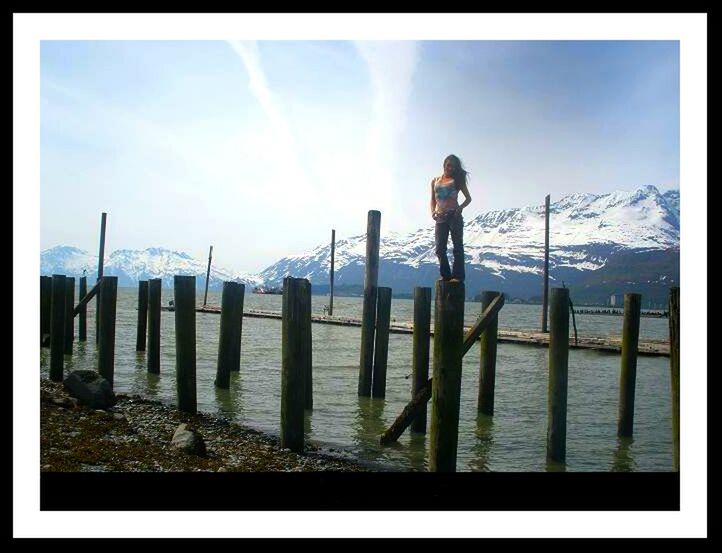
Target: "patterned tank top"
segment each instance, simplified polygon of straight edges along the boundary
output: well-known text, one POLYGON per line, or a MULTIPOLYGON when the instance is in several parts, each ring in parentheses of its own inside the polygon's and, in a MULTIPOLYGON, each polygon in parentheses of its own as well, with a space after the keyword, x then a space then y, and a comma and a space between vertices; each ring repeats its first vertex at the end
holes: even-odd
POLYGON ((458 206, 458 191, 453 179, 446 183, 441 183, 442 177, 436 177, 433 182, 436 205, 435 212, 440 214, 455 210, 458 206))

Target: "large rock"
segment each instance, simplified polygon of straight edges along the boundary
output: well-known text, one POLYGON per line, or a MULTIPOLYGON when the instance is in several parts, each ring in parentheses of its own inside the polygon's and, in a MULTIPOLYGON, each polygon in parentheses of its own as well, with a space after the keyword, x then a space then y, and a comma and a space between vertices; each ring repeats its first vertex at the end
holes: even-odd
POLYGON ((72 396, 78 399, 80 403, 95 409, 106 409, 114 405, 116 400, 115 395, 108 381, 96 372, 91 370, 77 370, 71 372, 63 381, 65 390, 72 396))
POLYGON ((202 456, 206 456, 206 449, 204 441, 201 435, 196 432, 189 429, 186 423, 182 423, 176 429, 171 442, 172 446, 180 449, 188 453, 202 456))

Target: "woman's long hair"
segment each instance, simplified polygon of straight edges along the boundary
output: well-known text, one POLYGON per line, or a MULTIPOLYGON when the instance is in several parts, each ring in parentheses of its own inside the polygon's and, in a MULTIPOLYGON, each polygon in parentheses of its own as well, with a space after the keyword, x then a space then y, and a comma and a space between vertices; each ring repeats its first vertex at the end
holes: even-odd
POLYGON ((444 160, 444 167, 447 161, 451 161, 454 167, 453 177, 456 189, 460 191, 462 184, 467 184, 467 177, 468 173, 463 167, 460 159, 455 155, 452 154, 447 156, 444 160))

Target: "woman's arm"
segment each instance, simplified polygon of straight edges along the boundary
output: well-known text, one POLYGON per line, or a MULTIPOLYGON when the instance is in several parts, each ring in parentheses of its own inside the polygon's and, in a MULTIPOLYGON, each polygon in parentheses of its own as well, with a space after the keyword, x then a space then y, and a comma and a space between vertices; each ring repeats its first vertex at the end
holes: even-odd
POLYGON ((460 191, 464 194, 465 199, 463 203, 459 205, 458 211, 459 215, 463 209, 471 203, 472 199, 470 194, 466 183, 462 183, 460 187, 460 191))
POLYGON ((435 218, 436 200, 434 190, 434 181, 432 178, 431 185, 431 198, 430 205, 432 218, 436 219, 435 218))

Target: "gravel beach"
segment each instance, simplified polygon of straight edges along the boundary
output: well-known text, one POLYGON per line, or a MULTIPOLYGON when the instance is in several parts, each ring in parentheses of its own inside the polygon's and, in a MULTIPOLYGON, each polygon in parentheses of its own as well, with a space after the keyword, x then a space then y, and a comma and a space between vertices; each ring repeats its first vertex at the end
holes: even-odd
POLYGON ((169 406, 137 396, 116 394, 117 403, 107 410, 97 410, 81 405, 64 390, 63 385, 41 377, 41 433, 41 471, 83 472, 87 471, 156 472, 185 472, 200 471, 213 472, 342 471, 363 472, 371 469, 355 462, 321 453, 311 444, 302 455, 281 448, 278 439, 218 417, 201 413, 193 415, 181 412, 169 406), (201 435, 205 444, 206 455, 188 453, 171 445, 175 430, 184 422, 188 429, 201 435))

